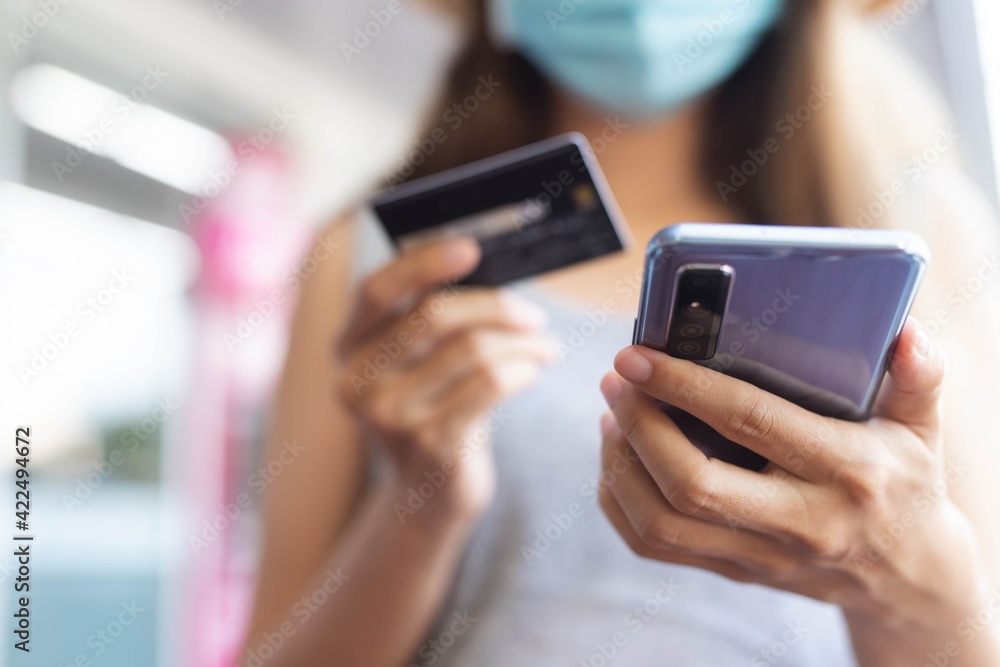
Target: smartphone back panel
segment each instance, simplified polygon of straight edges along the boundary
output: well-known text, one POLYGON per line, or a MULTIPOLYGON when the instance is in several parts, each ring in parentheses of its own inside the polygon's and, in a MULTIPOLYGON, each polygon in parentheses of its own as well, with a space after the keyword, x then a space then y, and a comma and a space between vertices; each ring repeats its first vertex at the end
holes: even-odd
MULTIPOLYGON (((692 267, 724 267, 729 277, 714 356, 698 363, 746 381, 822 415, 855 421, 867 418, 888 365, 893 346, 908 313, 928 260, 926 245, 917 237, 906 233, 866 230, 762 227, 739 225, 679 225, 663 231, 648 246, 642 299, 633 342, 668 352, 667 340, 675 310, 681 307, 677 278, 692 267)), ((678 410, 668 408, 681 428, 706 454, 752 468, 760 468, 766 461, 723 438, 710 428, 678 410)))

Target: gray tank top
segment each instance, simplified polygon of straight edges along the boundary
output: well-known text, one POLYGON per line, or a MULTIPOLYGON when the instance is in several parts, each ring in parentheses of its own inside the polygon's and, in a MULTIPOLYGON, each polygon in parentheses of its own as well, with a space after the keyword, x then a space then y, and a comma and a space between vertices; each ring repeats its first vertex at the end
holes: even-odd
POLYGON ((550 311, 552 333, 563 343, 564 359, 546 370, 536 386, 496 409, 492 426, 499 485, 495 502, 476 527, 439 620, 409 664, 443 667, 543 666, 602 667, 610 665, 692 667, 767 666, 856 667, 849 639, 840 611, 834 606, 760 586, 740 584, 702 570, 640 559, 628 548, 603 515, 596 496, 600 446, 599 417, 607 408, 598 388, 599 379, 610 369, 614 355, 631 341, 632 314, 603 315, 599 309, 568 305, 561 299, 529 284, 514 288, 550 311))

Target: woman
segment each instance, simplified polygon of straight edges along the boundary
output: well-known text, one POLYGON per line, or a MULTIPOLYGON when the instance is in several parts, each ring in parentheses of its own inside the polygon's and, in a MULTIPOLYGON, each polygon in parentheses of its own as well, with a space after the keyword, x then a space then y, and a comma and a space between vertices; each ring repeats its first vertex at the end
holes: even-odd
POLYGON ((976 665, 1000 664, 987 584, 1000 571, 1000 541, 995 523, 997 455, 988 448, 1000 370, 996 292, 980 266, 998 245, 996 228, 978 194, 955 174, 943 116, 866 26, 864 13, 886 3, 857 0, 616 1, 468 0, 440 4, 468 28, 468 42, 430 127, 487 74, 501 85, 419 168, 403 168, 405 177, 421 176, 572 129, 589 136, 638 244, 627 253, 547 276, 514 291, 454 288, 479 260, 476 244, 462 239, 405 253, 350 287, 364 270, 348 261, 368 224, 364 215, 349 216, 323 232, 320 241, 344 250, 310 279, 302 295, 272 430, 271 447, 295 437, 307 450, 269 489, 262 570, 244 663, 283 665, 647 664, 976 665), (876 419, 864 425, 818 422, 747 387, 714 382, 702 393, 690 392, 692 366, 654 354, 646 359, 667 382, 647 380, 633 350, 622 352, 601 386, 615 414, 602 418, 603 469, 598 473, 600 379, 630 336, 644 241, 665 225, 687 220, 778 224, 906 227, 925 236, 936 256, 915 312, 951 360, 946 388, 938 389, 942 354, 915 322, 907 324, 876 419), (657 456, 664 451, 691 454, 665 421, 648 410, 650 395, 670 399, 714 421, 727 400, 753 407, 731 433, 758 448, 821 442, 841 455, 799 471, 777 466, 764 477, 738 480, 759 506, 685 476, 705 461, 657 456), (892 514, 940 484, 929 509, 897 535, 892 514), (754 509, 776 507, 781 515, 765 521, 754 509), (936 422, 939 394, 946 420, 936 422))

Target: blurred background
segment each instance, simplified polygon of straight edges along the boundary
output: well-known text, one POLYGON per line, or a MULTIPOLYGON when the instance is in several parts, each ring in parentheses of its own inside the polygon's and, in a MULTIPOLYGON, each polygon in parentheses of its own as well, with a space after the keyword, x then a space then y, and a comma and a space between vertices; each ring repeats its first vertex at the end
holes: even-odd
MULTIPOLYGON (((25 656, 5 642, 0 659, 14 665, 229 665, 248 610, 256 558, 257 514, 269 481, 295 459, 262 461, 260 447, 267 397, 284 354, 286 321, 300 283, 330 254, 303 255, 304 245, 318 227, 380 186, 418 140, 419 124, 459 39, 452 24, 408 0, 385 22, 386 0, 0 0, 0 307, 6 316, 1 332, 0 414, 6 434, 20 424, 32 427, 32 652, 25 656)), ((896 14, 877 18, 884 37, 913 55, 951 100, 967 170, 997 205, 1000 146, 1000 45, 987 32, 1000 24, 997 0, 905 0, 896 14)), ((16 564, 9 548, 0 557, 3 616, 9 618, 16 564)), ((0 506, 13 515, 13 453, 0 459, 9 484, 0 506)))

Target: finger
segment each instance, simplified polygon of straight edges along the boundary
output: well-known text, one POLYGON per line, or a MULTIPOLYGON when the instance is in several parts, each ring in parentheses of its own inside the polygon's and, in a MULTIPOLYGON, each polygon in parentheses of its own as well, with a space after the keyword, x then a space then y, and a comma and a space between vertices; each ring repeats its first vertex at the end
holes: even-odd
POLYGON ((817 415, 748 383, 691 362, 671 357, 664 353, 640 346, 633 346, 620 351, 615 360, 615 368, 624 378, 649 395, 689 413, 707 424, 725 438, 742 445, 778 464, 793 454, 801 476, 825 477, 835 470, 837 463, 858 453, 854 439, 835 432, 832 420, 817 415))
POLYGON ((556 345, 552 339, 535 334, 508 332, 498 330, 478 329, 464 332, 443 345, 422 363, 405 372, 388 375, 380 381, 392 384, 392 391, 405 399, 400 411, 405 415, 425 404, 431 404, 451 389, 455 382, 479 371, 487 372, 490 367, 498 363, 520 359, 536 363, 540 366, 551 364, 557 357, 556 345))
POLYGON ((529 387, 538 380, 541 364, 521 357, 497 361, 486 368, 481 368, 455 380, 435 402, 414 401, 406 394, 383 387, 366 398, 360 411, 366 423, 382 436, 391 439, 404 439, 415 446, 415 454, 426 455, 432 452, 440 453, 455 444, 468 427, 499 402, 529 387))
POLYGON ((599 501, 606 517, 633 552, 641 557, 665 562, 694 567, 715 573, 741 583, 756 583, 806 596, 832 604, 843 605, 853 600, 863 599, 867 595, 870 599, 870 590, 848 573, 831 570, 827 567, 804 566, 792 573, 783 573, 777 576, 754 571, 740 563, 721 558, 696 555, 653 548, 640 539, 610 489, 602 488, 599 494, 599 501))
POLYGON ((795 529, 801 522, 801 517, 808 514, 808 484, 779 469, 766 473, 757 473, 707 457, 691 443, 651 397, 620 379, 613 373, 608 373, 600 386, 612 409, 615 419, 625 438, 638 455, 664 497, 678 512, 724 525, 748 529, 787 541, 800 541, 795 529))
POLYGON ((599 499, 603 512, 615 529, 634 553, 643 558, 700 568, 742 583, 751 583, 757 580, 756 576, 747 568, 731 561, 707 556, 701 556, 653 548, 641 539, 632 526, 625 513, 609 489, 602 487, 599 494, 599 499))
MULTIPOLYGON (((535 361, 522 358, 511 358, 476 370, 454 384, 452 389, 437 405, 437 409, 428 416, 429 423, 440 424, 445 442, 457 446, 457 439, 466 432, 469 426, 498 404, 536 384, 541 374, 541 365, 535 361)), ((502 424, 504 420, 498 420, 498 424, 502 424)))
POLYGON ((419 247, 401 255, 396 260, 369 276, 361 283, 353 314, 343 338, 346 342, 352 340, 376 325, 393 312, 405 299, 437 285, 464 277, 478 265, 481 253, 477 243, 473 239, 461 238, 419 247))
POLYGON ((380 331, 367 334, 342 346, 343 353, 358 357, 352 365, 372 363, 382 369, 387 361, 395 365, 404 365, 429 353, 437 344, 458 332, 475 326, 492 327, 515 331, 543 330, 549 321, 547 311, 535 303, 508 290, 484 289, 472 289, 460 293, 440 291, 429 294, 409 313, 390 322, 380 331), (376 358, 380 359, 380 363, 373 363, 376 358))
POLYGON ((796 570, 799 562, 783 544, 765 535, 738 527, 727 527, 681 513, 670 504, 640 461, 627 467, 621 463, 629 460, 627 453, 630 449, 621 430, 613 427, 604 440, 602 451, 603 470, 601 479, 605 480, 639 538, 653 548, 730 560, 769 577, 780 577, 796 570))
POLYGON ((930 338, 916 319, 909 317, 897 342, 890 366, 889 374, 880 391, 873 414, 902 423, 929 440, 937 432, 940 421, 939 398, 944 375, 945 358, 939 346, 930 338))

